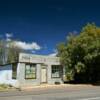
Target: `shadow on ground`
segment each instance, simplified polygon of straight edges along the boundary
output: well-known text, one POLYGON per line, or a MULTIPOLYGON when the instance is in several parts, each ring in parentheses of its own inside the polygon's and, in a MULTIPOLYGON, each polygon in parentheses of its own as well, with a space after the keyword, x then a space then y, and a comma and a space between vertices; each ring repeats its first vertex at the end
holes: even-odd
POLYGON ((79 85, 83 84, 96 86, 100 86, 100 81, 96 82, 81 82, 71 81, 69 82, 64 82, 64 84, 69 84, 78 85, 81 84, 79 85))

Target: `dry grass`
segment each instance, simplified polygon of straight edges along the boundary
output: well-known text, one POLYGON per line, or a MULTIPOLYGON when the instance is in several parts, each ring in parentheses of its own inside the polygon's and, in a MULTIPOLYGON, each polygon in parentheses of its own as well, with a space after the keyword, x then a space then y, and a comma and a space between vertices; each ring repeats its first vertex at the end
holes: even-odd
POLYGON ((0 91, 3 91, 8 90, 14 88, 10 85, 2 84, 0 84, 0 91))

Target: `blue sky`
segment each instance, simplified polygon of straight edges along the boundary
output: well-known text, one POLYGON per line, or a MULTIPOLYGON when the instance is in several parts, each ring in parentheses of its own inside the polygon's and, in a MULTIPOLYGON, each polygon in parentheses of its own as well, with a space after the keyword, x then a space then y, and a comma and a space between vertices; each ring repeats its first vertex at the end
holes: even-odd
POLYGON ((31 46, 32 43, 36 43, 37 45, 41 47, 42 48, 36 49, 35 48, 35 53, 38 54, 50 54, 54 52, 55 52, 56 46, 59 42, 64 41, 69 32, 71 32, 75 31, 79 33, 81 28, 87 23, 90 22, 95 22, 99 27, 100 23, 100 1, 98 0, 0 0, 0 36, 4 37, 6 33, 11 33, 12 35, 10 38, 19 40, 21 42, 19 43, 30 44, 25 47, 30 46, 31 46))

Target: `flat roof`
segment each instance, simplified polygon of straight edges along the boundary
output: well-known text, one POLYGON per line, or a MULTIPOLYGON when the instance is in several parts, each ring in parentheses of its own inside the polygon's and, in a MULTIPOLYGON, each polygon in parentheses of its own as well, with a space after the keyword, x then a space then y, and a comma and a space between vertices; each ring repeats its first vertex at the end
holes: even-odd
POLYGON ((19 53, 19 55, 27 55, 39 57, 43 57, 56 58, 60 58, 56 56, 43 55, 37 54, 25 53, 19 53))

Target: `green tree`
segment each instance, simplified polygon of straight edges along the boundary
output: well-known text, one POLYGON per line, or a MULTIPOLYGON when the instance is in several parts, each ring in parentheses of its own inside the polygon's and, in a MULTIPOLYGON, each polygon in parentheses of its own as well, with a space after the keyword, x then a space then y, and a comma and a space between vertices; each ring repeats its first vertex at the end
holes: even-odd
POLYGON ((60 56, 62 65, 65 66, 66 70, 66 74, 67 80, 76 80, 85 82, 90 81, 95 81, 100 80, 100 66, 99 68, 100 62, 99 64, 100 58, 100 28, 98 27, 93 23, 92 24, 88 24, 84 27, 82 29, 79 35, 74 35, 72 32, 69 36, 68 34, 66 41, 64 43, 60 43, 57 48, 58 50, 58 56, 60 56))
POLYGON ((22 52, 24 51, 20 48, 14 45, 14 41, 12 40, 13 41, 0 40, 0 64, 11 63, 18 62, 19 53, 22 52))

